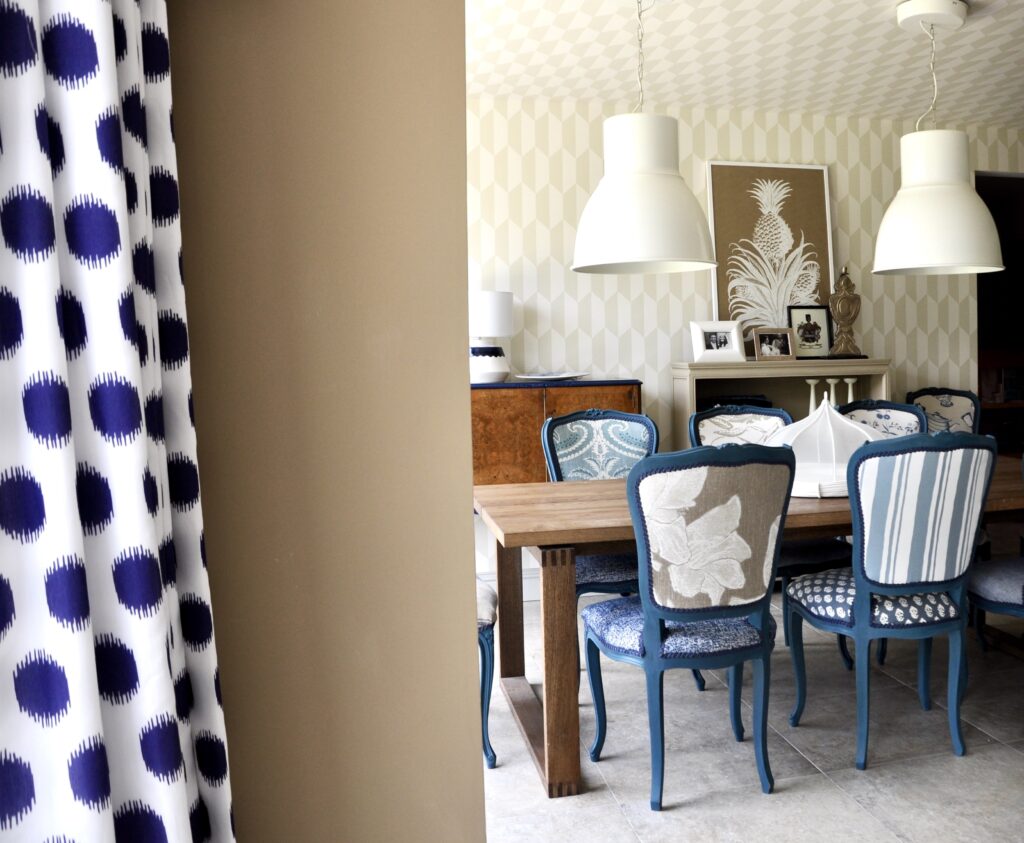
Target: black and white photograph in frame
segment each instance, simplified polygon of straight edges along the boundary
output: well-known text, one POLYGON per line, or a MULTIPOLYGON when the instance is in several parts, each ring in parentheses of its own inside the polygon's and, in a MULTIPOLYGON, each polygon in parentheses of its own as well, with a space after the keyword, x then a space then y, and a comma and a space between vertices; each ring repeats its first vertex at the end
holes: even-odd
POLYGON ((832 327, 831 316, 827 306, 805 305, 793 305, 788 307, 788 319, 795 336, 794 349, 796 358, 812 358, 827 357, 832 344, 832 327))
POLYGON ((793 330, 789 328, 769 328, 756 328, 753 333, 755 356, 756 360, 768 360, 775 361, 795 359, 794 350, 795 343, 793 330))
POLYGON ((695 362, 741 362, 746 360, 743 343, 739 331, 739 323, 735 321, 712 321, 708 322, 691 322, 690 326, 695 362))

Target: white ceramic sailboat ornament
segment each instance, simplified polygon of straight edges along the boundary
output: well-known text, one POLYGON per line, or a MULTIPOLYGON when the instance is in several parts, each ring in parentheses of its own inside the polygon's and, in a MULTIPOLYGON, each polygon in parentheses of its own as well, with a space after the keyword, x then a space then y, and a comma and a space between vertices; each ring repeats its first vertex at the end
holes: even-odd
POLYGON ((866 442, 890 437, 864 424, 849 419, 836 412, 826 392, 819 407, 806 418, 781 428, 766 441, 767 446, 789 445, 795 453, 796 469, 792 492, 794 497, 843 497, 848 495, 846 476, 847 464, 854 451, 866 442))

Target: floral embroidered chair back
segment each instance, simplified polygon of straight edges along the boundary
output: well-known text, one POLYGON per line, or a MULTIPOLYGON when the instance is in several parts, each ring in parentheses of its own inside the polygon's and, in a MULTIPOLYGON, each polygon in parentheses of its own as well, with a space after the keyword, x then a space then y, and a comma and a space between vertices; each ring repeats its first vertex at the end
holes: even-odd
POLYGON ((766 408, 743 405, 724 405, 693 414, 690 419, 690 440, 692 446, 734 444, 764 444, 770 436, 783 427, 792 423, 792 417, 782 408, 766 408))
POLYGON ((839 406, 838 413, 891 436, 901 436, 927 432, 927 422, 923 409, 913 404, 904 404, 882 400, 864 399, 839 406))
POLYGON ((704 610, 736 606, 738 614, 751 611, 754 604, 768 599, 775 575, 780 540, 795 468, 793 453, 787 448, 745 445, 720 448, 701 447, 644 460, 631 472, 627 486, 640 559, 641 595, 659 613, 672 618, 672 610, 704 610))
POLYGON ((971 391, 931 387, 907 393, 906 401, 920 407, 927 417, 928 432, 955 432, 978 433, 980 420, 980 401, 977 395, 971 391))
POLYGON ((938 434, 908 437, 895 441, 880 441, 863 446, 847 466, 854 526, 854 571, 872 584, 887 586, 914 585, 948 582, 964 576, 973 556, 976 536, 995 460, 995 442, 990 436, 938 434))
POLYGON ((591 409, 545 420, 542 430, 542 440, 549 477, 552 481, 613 479, 625 477, 639 460, 656 452, 658 444, 658 431, 653 421, 648 416, 608 410, 591 409))

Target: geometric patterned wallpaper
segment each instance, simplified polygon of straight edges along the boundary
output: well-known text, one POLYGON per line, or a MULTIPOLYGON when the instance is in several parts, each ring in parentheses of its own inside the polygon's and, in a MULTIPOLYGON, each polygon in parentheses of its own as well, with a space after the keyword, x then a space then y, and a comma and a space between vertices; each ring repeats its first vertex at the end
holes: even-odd
MULTIPOLYGON (((576 274, 569 269, 579 214, 602 174, 602 120, 631 109, 633 102, 510 97, 470 96, 467 105, 469 278, 471 287, 512 291, 516 303, 515 336, 504 342, 514 372, 569 370, 589 371, 592 377, 636 377, 643 381, 644 410, 656 420, 664 443, 671 442, 671 362, 692 359, 688 321, 712 318, 711 272, 669 276, 604 276, 576 274)), ((684 108, 651 105, 645 110, 678 117, 682 175, 706 210, 707 160, 828 164, 835 268, 847 264, 863 303, 854 334, 865 354, 893 360, 892 396, 899 401, 907 389, 935 384, 976 389, 976 285, 986 277, 915 278, 871 276, 874 240, 884 210, 899 186, 899 140, 914 122, 698 107, 684 108)), ((1024 132, 1014 129, 946 124, 942 128, 963 128, 969 133, 971 164, 975 170, 1024 173, 1024 132)))

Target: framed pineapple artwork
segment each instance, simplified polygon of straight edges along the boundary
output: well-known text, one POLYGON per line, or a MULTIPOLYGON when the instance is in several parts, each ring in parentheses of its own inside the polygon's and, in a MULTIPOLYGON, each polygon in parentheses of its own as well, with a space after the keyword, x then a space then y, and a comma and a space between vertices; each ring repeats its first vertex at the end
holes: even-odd
POLYGON ((739 321, 744 339, 752 341, 754 329, 788 324, 789 306, 827 306, 834 282, 827 165, 762 164, 712 161, 708 163, 709 207, 718 264, 713 298, 715 319, 739 321))

